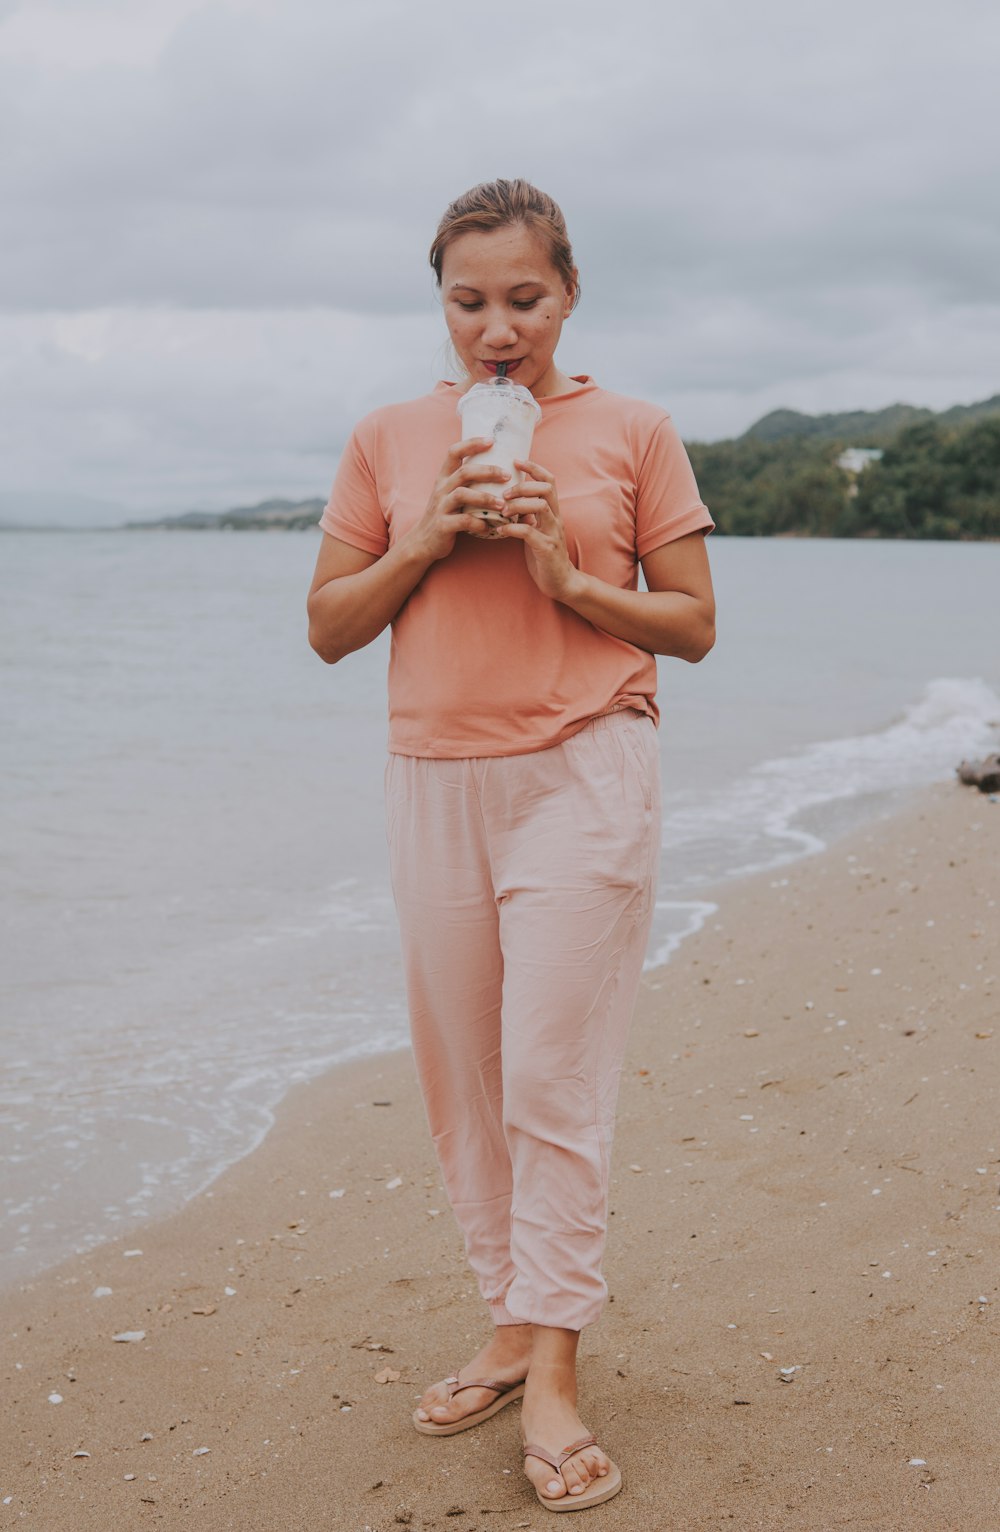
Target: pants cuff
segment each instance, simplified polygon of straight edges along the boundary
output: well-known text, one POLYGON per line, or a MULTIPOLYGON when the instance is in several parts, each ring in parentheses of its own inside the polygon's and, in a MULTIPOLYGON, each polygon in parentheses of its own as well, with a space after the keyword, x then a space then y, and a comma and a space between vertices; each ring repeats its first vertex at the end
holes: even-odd
POLYGON ((530 1293, 526 1296, 518 1290, 522 1284, 516 1278, 507 1295, 511 1302, 515 1316, 505 1322, 512 1323, 528 1323, 539 1326, 563 1329, 579 1332, 597 1321, 601 1316, 606 1300, 606 1291, 592 1297, 562 1293, 551 1293, 546 1298, 530 1293))
POLYGON ((494 1326, 504 1326, 519 1325, 527 1322, 511 1315, 503 1299, 489 1300, 489 1306, 494 1326))

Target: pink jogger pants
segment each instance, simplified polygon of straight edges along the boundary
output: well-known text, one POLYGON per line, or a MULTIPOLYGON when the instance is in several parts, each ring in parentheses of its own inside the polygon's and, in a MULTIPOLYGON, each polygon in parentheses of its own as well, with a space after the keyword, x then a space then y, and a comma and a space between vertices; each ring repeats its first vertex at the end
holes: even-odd
POLYGON ((400 923, 416 1065, 446 1190, 465 1238, 468 1259, 497 1324, 529 1322, 578 1330, 598 1317, 607 1294, 601 1268, 607 1218, 609 1160, 620 1071, 652 914, 659 846, 658 738, 652 721, 628 710, 598 717, 563 744, 537 753, 498 758, 436 759, 390 755, 386 773, 387 822, 393 883, 400 923))

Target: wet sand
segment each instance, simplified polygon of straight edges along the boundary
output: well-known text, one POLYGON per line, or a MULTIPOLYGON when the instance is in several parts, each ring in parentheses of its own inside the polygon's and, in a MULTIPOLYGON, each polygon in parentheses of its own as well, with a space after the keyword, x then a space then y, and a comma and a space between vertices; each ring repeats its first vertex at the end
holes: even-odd
MULTIPOLYGON (((606 1269, 613 1301, 582 1342, 582 1413, 622 1469, 626 1487, 614 1502, 579 1515, 583 1526, 648 1532, 757 1529, 998 1532, 1000 1475, 996 1450, 1000 1212, 1000 803, 950 784, 816 857, 722 891, 719 911, 642 990, 621 1096, 606 1269)), ((402 1526, 486 1532, 553 1525, 519 1472, 517 1405, 467 1434, 431 1441, 412 1431, 409 1416, 422 1385, 460 1365, 479 1343, 484 1319, 436 1173, 407 1053, 349 1065, 289 1095, 266 1142, 173 1218, 97 1250, 4 1295, 4 1437, 0 1521, 42 1532, 106 1532, 109 1527, 396 1532, 402 1526)))

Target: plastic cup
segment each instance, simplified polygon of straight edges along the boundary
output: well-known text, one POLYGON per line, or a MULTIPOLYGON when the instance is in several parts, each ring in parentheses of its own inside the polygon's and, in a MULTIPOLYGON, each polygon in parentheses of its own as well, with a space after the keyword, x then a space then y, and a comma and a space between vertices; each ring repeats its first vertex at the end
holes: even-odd
MULTIPOLYGON (((515 466, 515 460, 529 458, 535 426, 541 415, 541 409, 529 390, 501 376, 488 382, 476 384, 458 398, 457 404, 463 437, 491 437, 493 445, 467 460, 474 463, 496 465, 510 474, 510 480, 496 486, 498 493, 510 483, 520 482, 524 477, 515 466)), ((496 510, 476 509, 470 512, 493 524, 509 519, 496 510)))

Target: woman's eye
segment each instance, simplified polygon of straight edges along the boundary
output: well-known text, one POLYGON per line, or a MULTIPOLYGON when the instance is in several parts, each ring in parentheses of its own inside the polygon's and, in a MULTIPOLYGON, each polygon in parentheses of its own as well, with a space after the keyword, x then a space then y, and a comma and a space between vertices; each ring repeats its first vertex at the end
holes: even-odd
MULTIPOLYGON (((540 300, 537 296, 529 300, 518 300, 512 301, 512 308, 521 311, 526 311, 536 307, 540 300)), ((455 300, 458 306, 465 312, 474 312, 482 309, 483 305, 482 301, 471 301, 455 300)))

